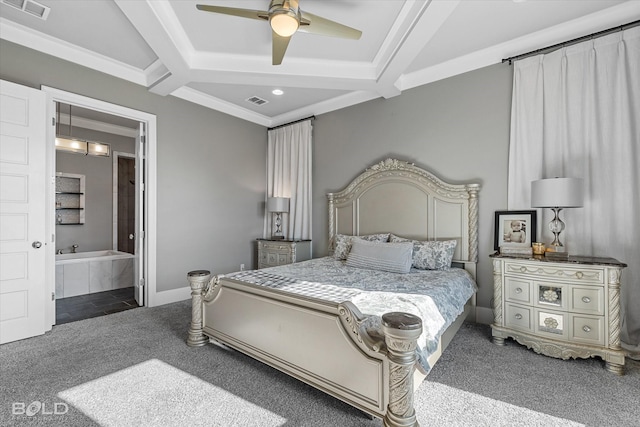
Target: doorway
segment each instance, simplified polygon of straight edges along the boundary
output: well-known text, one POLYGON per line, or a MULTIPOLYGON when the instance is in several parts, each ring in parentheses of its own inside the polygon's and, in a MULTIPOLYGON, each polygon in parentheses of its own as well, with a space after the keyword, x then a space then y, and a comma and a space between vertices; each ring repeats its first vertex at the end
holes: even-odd
MULTIPOLYGON (((134 235, 134 252, 136 257, 134 279, 135 296, 139 298, 138 305, 153 306, 155 295, 155 258, 156 252, 155 235, 156 213, 154 206, 156 201, 155 186, 155 173, 156 119, 154 115, 48 87, 42 86, 42 90, 49 95, 48 115, 55 118, 55 103, 60 102, 74 106, 74 112, 79 108, 89 110, 98 115, 106 114, 134 121, 139 125, 135 143, 135 153, 132 157, 136 164, 142 165, 135 168, 138 176, 131 180, 137 188, 135 192, 140 213, 134 227, 139 229, 134 235)), ((55 287, 55 260, 54 245, 49 245, 48 276, 55 287)), ((55 149, 50 150, 48 169, 52 177, 55 173, 55 149)), ((55 239, 55 215, 51 214, 48 226, 55 239)), ((55 128, 50 126, 48 139, 52 148, 55 137, 55 128)), ((53 211, 54 187, 51 183, 49 197, 50 211, 53 211)), ((46 311, 55 324, 55 305, 46 311)), ((74 117, 74 124, 79 120, 74 117)))

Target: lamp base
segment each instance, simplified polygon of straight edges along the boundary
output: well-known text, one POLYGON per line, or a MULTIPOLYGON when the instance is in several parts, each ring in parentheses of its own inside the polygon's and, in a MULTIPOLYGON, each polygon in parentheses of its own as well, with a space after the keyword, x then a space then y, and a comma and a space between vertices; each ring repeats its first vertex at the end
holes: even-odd
POLYGON ((271 238, 271 240, 284 240, 284 236, 282 235, 272 235, 271 238))

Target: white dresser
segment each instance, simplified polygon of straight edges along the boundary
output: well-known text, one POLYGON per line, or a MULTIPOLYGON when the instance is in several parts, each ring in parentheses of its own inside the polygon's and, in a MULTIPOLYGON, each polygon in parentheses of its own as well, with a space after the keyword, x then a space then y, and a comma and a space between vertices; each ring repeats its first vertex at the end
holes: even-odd
POLYGON ((494 344, 504 345, 504 338, 511 338, 540 354, 563 359, 599 356, 605 361, 608 370, 619 375, 624 373, 625 354, 620 345, 620 291, 622 269, 627 265, 611 258, 579 257, 570 256, 568 260, 551 261, 543 256, 523 257, 493 254, 494 289, 492 334, 494 344))
POLYGON ((258 239, 258 269, 293 263, 310 259, 311 255, 311 240, 281 240, 258 239))

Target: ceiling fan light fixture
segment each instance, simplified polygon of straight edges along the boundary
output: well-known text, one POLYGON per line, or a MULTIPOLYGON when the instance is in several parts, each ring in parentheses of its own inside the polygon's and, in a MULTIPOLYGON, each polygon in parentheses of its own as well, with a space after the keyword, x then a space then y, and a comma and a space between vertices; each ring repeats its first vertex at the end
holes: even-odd
POLYGON ((269 20, 271 27, 275 33, 282 37, 289 37, 295 33, 298 29, 299 25, 299 21, 295 13, 289 10, 280 10, 271 14, 269 20))

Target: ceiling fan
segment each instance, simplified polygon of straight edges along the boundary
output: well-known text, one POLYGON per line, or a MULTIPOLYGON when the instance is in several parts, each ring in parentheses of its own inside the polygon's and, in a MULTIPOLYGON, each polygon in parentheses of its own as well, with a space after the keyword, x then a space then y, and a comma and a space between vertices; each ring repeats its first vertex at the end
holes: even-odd
POLYGON ((197 9, 208 12, 224 14, 253 19, 268 21, 272 29, 272 65, 280 65, 292 36, 297 31, 302 32, 358 40, 361 36, 362 32, 358 30, 324 18, 300 10, 298 0, 271 0, 268 11, 255 10, 197 4, 197 9))

